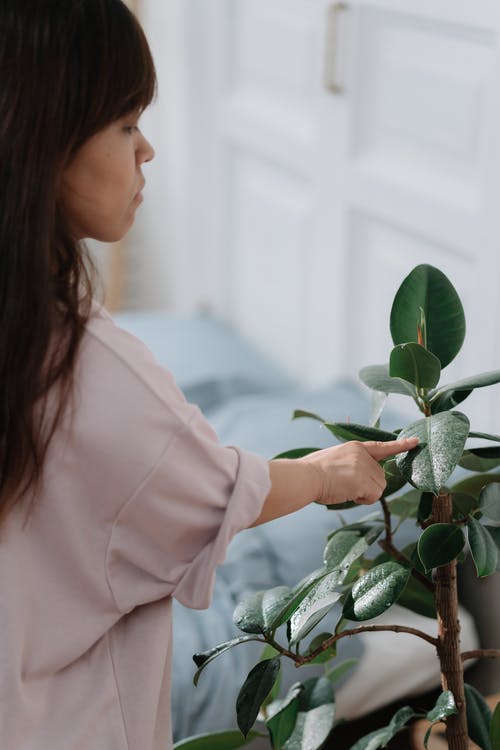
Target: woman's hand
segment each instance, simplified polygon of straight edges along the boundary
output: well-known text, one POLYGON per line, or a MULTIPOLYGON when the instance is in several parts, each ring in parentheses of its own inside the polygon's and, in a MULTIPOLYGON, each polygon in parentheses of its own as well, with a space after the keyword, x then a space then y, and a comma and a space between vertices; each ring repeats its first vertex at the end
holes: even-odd
POLYGON ((397 454, 415 448, 418 443, 418 438, 408 438, 387 442, 362 442, 354 441, 315 452, 299 459, 277 459, 269 462, 271 483, 271 488, 260 515, 253 525, 257 525, 288 514, 303 507, 313 501, 318 501, 325 504, 333 504, 351 500, 361 504, 371 504, 380 498, 386 486, 384 471, 378 462, 397 454))
POLYGON ((385 442, 362 442, 354 441, 315 452, 299 459, 317 474, 318 489, 314 499, 325 504, 333 504, 351 500, 361 504, 372 504, 380 498, 386 486, 384 471, 378 462, 405 451, 415 448, 418 443, 418 438, 412 438, 385 442))

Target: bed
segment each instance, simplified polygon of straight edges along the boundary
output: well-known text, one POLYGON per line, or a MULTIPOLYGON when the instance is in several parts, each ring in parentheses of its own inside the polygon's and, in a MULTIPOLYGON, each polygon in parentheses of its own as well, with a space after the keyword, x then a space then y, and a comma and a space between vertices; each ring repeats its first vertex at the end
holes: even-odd
MULTIPOLYGON (((137 311, 114 314, 115 322, 143 340, 154 353, 159 362, 170 369, 188 399, 202 409, 225 445, 235 444, 269 458, 293 447, 332 445, 333 437, 316 421, 304 419, 291 421, 295 408, 313 411, 335 421, 366 422, 369 416, 369 395, 355 383, 340 379, 321 389, 306 389, 288 377, 256 349, 221 322, 202 316, 186 316, 160 311, 137 311)), ((231 544, 225 561, 219 570, 211 607, 205 611, 188 610, 174 601, 173 728, 175 738, 236 726, 234 706, 237 692, 260 651, 258 644, 248 644, 229 651, 205 670, 196 689, 192 681, 195 669, 191 656, 239 634, 232 622, 232 612, 244 593, 279 585, 292 585, 321 564, 321 553, 328 532, 341 522, 339 515, 313 504, 298 513, 239 534, 231 544)), ((377 633, 339 641, 339 658, 357 658, 357 665, 337 687, 337 718, 355 719, 409 694, 418 694, 438 686, 439 678, 434 650, 423 641, 404 635, 377 633)), ((430 629, 435 623, 396 605, 384 616, 385 620, 430 629)), ((472 649, 479 644, 477 620, 463 608, 461 621, 463 649, 472 649)), ((364 506, 342 513, 348 522, 368 513, 364 506)), ((414 539, 412 529, 405 523, 399 531, 401 544, 414 539)), ((383 424, 389 428, 398 426, 398 415, 387 411, 383 424)), ((296 681, 298 672, 292 666, 285 671, 285 683, 296 681)))

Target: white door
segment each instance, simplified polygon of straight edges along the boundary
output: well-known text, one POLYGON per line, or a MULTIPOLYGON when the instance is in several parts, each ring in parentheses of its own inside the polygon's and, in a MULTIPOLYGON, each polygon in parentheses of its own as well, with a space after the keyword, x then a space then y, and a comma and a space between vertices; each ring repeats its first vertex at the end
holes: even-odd
MULTIPOLYGON (((193 92, 202 92, 201 98, 193 96, 192 167, 193 202, 192 245, 197 258, 198 302, 226 317, 292 373, 311 383, 322 383, 339 374, 356 374, 360 366, 387 361, 391 345, 388 330, 389 305, 400 282, 416 263, 427 262, 440 267, 454 282, 464 302, 469 329, 461 358, 449 367, 449 379, 500 367, 500 333, 498 304, 500 215, 500 59, 498 41, 500 11, 497 0, 352 0, 348 4, 309 0, 191 0, 189 29, 192 48, 198 50, 193 66, 193 92)), ((494 429, 500 418, 500 388, 472 395, 476 429, 494 429)))

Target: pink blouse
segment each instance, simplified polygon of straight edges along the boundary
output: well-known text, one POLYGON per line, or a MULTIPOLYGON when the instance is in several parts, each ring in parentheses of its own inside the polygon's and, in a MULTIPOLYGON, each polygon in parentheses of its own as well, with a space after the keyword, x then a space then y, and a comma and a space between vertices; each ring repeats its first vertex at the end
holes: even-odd
POLYGON ((194 609, 209 606, 216 566, 222 562, 231 537, 257 519, 270 487, 268 461, 233 447, 223 447, 197 407, 188 404, 168 371, 159 366, 142 342, 115 326, 108 314, 94 304, 75 372, 75 399, 53 439, 46 461, 42 492, 27 519, 16 507, 0 531, 0 749, 5 750, 168 750, 172 744, 170 723, 171 597, 194 609))

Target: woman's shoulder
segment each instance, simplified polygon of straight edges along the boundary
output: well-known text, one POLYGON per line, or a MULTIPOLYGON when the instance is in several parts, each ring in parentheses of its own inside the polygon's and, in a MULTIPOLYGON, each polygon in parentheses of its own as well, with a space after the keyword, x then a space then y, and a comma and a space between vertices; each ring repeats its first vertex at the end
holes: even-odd
POLYGON ((173 423, 184 424, 190 421, 194 407, 186 402, 184 395, 178 387, 171 372, 158 363, 148 347, 138 338, 116 325, 107 311, 98 302, 93 302, 82 345, 79 365, 78 380, 81 388, 87 393, 88 397, 100 402, 104 399, 108 408, 117 407, 120 411, 165 412, 173 423))

